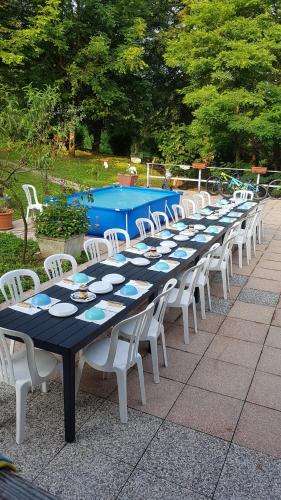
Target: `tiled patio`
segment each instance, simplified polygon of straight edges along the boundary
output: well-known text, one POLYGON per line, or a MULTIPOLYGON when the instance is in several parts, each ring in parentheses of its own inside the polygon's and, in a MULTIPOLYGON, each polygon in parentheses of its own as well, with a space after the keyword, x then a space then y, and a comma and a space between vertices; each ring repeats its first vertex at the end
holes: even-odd
POLYGON ((234 273, 229 301, 222 300, 222 289, 219 274, 213 277, 211 286, 213 310, 203 321, 198 308, 199 334, 191 333, 190 345, 183 345, 182 319, 175 310, 166 312, 166 333, 169 367, 160 369, 160 384, 154 384, 151 372, 150 354, 144 353, 144 363, 147 404, 143 407, 138 400, 138 382, 135 369, 128 376, 128 390, 129 420, 127 426, 119 423, 115 377, 104 378, 89 368, 85 369, 77 406, 77 442, 65 445, 63 435, 63 415, 61 385, 55 380, 47 396, 37 391, 30 395, 27 418, 27 439, 22 446, 15 445, 15 401, 10 390, 0 386, 0 450, 14 460, 23 475, 50 492, 57 498, 108 500, 164 500, 242 499, 269 500, 281 498, 281 216, 281 201, 267 201, 265 221, 265 242, 257 247, 257 257, 252 259, 250 266, 239 269, 237 255, 234 253, 234 273))

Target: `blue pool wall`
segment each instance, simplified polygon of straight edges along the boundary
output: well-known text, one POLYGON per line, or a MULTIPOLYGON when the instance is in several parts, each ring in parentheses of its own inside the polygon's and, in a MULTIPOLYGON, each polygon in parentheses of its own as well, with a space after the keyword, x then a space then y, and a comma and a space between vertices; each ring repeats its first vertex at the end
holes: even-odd
MULTIPOLYGON (((130 190, 130 189, 134 190, 138 189, 144 191, 153 191, 159 193, 159 198, 152 201, 146 202, 132 209, 114 209, 103 207, 99 207, 95 205, 95 193, 106 189, 114 191, 117 188, 111 187, 105 187, 107 188, 91 189, 94 198, 93 206, 86 206, 88 217, 91 225, 87 234, 95 236, 102 237, 105 230, 113 228, 119 228, 126 229, 126 218, 127 220, 128 228, 127 228, 130 238, 137 237, 139 234, 135 222, 137 218, 144 217, 151 219, 150 212, 159 211, 166 212, 170 220, 171 218, 169 211, 165 209, 167 204, 172 214, 172 205, 180 202, 180 197, 183 193, 180 191, 173 191, 145 188, 135 188, 125 187, 122 189, 130 190)), ((70 204, 77 197, 81 196, 81 192, 70 196, 68 200, 70 204)), ((83 193, 87 197, 87 191, 83 193)))

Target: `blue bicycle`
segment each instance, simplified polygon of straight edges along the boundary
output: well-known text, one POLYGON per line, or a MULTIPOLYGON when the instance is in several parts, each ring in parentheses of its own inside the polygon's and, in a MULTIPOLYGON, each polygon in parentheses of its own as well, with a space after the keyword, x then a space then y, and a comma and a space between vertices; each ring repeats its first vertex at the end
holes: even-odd
POLYGON ((235 191, 240 190, 247 190, 253 192, 254 196, 254 199, 259 200, 264 199, 267 195, 267 188, 260 184, 256 184, 239 180, 239 179, 224 172, 220 171, 210 176, 207 180, 207 191, 212 195, 216 195, 220 194, 226 197, 228 196, 231 197, 235 191))

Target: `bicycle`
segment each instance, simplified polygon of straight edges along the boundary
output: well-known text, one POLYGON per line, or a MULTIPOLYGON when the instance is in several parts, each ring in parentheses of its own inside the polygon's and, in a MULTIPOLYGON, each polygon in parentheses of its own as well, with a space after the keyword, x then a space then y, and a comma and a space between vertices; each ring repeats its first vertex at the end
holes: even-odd
POLYGON ((254 199, 259 200, 264 199, 267 195, 267 188, 260 184, 254 184, 247 182, 241 181, 235 177, 227 174, 223 171, 212 175, 207 179, 207 183, 206 187, 208 192, 212 195, 216 195, 221 194, 226 197, 231 197, 235 191, 240 190, 246 190, 250 191, 254 193, 254 199))
POLYGON ((281 179, 273 179, 268 185, 268 196, 272 199, 280 199, 281 197, 281 179))

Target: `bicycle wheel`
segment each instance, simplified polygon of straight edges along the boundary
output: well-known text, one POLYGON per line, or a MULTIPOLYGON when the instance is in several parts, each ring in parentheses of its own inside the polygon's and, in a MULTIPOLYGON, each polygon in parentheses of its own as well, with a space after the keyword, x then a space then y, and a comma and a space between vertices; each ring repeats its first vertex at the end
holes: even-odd
POLYGON ((222 191, 222 186, 221 182, 219 178, 214 176, 210 176, 207 180, 206 186, 207 192, 211 195, 217 195, 221 193, 222 191))
POLYGON ((281 197, 281 179, 275 179, 269 183, 267 193, 268 191, 268 196, 273 199, 280 199, 281 197))
POLYGON ((228 198, 232 197, 234 190, 232 185, 227 181, 226 182, 222 182, 222 193, 224 197, 228 198))
POLYGON ((267 188, 264 186, 259 184, 254 186, 255 190, 254 191, 254 199, 259 201, 267 197, 268 192, 267 188))

